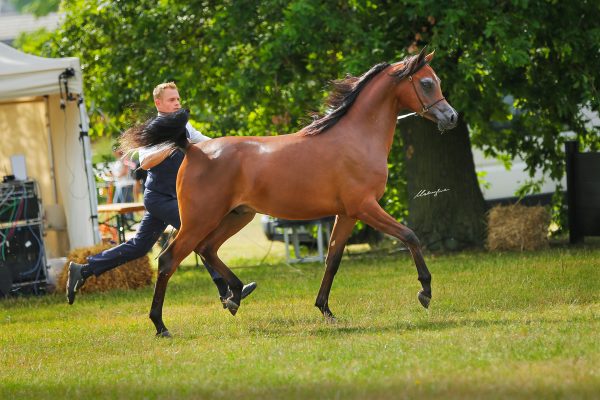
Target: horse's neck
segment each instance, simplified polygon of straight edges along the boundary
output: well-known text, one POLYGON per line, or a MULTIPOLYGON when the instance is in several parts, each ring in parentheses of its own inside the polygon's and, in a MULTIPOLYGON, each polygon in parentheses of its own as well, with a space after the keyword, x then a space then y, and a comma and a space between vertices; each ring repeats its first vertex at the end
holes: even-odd
POLYGON ((387 155, 391 148, 397 119, 398 107, 394 94, 390 76, 389 78, 384 70, 366 86, 357 98, 347 116, 352 125, 358 128, 351 130, 361 136, 360 140, 367 141, 373 141, 382 145, 387 155))

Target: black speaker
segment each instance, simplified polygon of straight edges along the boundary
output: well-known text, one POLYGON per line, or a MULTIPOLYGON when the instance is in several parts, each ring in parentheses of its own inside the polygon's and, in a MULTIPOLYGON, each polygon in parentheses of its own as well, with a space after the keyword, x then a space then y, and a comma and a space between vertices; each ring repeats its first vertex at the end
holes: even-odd
POLYGON ((35 292, 41 287, 45 285, 46 277, 46 270, 44 248, 41 233, 40 225, 28 225, 14 228, 7 236, 3 245, 0 249, 0 280, 4 277, 4 284, 0 284, 0 290, 6 295, 7 293, 1 288, 6 286, 7 275, 10 276, 10 284, 13 290, 26 286, 35 286, 32 288, 35 292))
POLYGON ((0 296, 7 296, 10 292, 12 288, 12 276, 11 272, 8 268, 0 267, 0 296))
POLYGON ((0 185, 0 294, 6 295, 16 293, 33 293, 37 294, 44 291, 46 280, 46 263, 43 239, 43 224, 41 206, 36 181, 11 181, 0 185))

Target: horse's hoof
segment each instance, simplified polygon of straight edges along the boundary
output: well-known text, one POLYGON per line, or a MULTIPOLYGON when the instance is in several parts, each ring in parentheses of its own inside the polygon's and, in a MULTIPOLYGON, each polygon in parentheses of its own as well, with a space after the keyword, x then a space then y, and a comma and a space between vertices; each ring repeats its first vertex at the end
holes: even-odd
POLYGON ((338 321, 337 320, 331 311, 327 306, 323 307, 319 307, 319 308, 323 315, 326 322, 329 323, 335 323, 338 321))
POLYGON ((431 299, 431 297, 427 295, 422 291, 421 290, 418 294, 418 299, 423 307, 427 309, 428 309, 431 299))
POLYGON ((172 338, 172 336, 169 332, 168 330, 164 330, 164 331, 157 333, 156 336, 158 338, 172 338))
POLYGON ((230 312, 233 316, 235 316, 239 308, 239 305, 230 299, 227 299, 226 302, 226 307, 230 312))
POLYGON ((324 315, 325 321, 326 323, 333 324, 337 323, 337 320, 333 314, 328 314, 330 315, 324 315))

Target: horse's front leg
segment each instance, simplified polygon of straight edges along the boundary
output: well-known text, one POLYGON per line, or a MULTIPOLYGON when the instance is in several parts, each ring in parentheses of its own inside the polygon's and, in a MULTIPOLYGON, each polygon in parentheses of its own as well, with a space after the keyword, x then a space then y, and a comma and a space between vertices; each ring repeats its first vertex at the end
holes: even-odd
POLYGON ((319 292, 316 299, 315 305, 322 313, 326 319, 333 321, 335 318, 328 305, 328 300, 333 281, 341 260, 346 243, 357 220, 346 216, 337 215, 330 239, 328 252, 326 260, 326 268, 319 292))
POLYGON ((431 275, 427 267, 422 254, 420 242, 412 230, 398 222, 381 208, 375 199, 363 203, 358 214, 359 219, 373 227, 402 241, 409 249, 411 253, 418 272, 418 279, 421 283, 422 289, 418 294, 418 299, 423 307, 428 308, 432 297, 431 290, 431 275))
POLYGON ((155 287, 153 299, 149 317, 155 325, 157 332, 156 337, 172 337, 162 319, 162 310, 168 281, 184 258, 191 253, 196 243, 192 235, 182 234, 181 230, 175 239, 159 257, 158 275, 155 287))

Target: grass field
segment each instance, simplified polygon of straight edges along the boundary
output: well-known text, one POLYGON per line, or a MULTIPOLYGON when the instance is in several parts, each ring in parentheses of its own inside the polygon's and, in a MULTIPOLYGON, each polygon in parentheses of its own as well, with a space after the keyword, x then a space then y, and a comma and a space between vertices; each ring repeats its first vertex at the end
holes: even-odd
POLYGON ((67 305, 62 295, 6 300, 0 302, 0 399, 31 398, 200 398, 289 399, 338 398, 342 399, 451 398, 600 398, 600 249, 558 248, 543 252, 494 254, 479 252, 440 256, 425 256, 433 276, 433 299, 429 311, 422 309, 415 296, 420 287, 412 261, 406 253, 376 256, 363 254, 345 257, 333 287, 330 305, 339 322, 327 324, 313 305, 324 268, 319 264, 285 265, 277 251, 270 253, 264 265, 256 266, 266 252, 265 248, 246 258, 230 253, 229 260, 242 280, 256 280, 260 287, 244 302, 235 318, 222 309, 207 274, 185 264, 170 281, 164 312, 173 340, 155 339, 153 326, 147 317, 153 289, 80 296, 72 307, 67 305))

